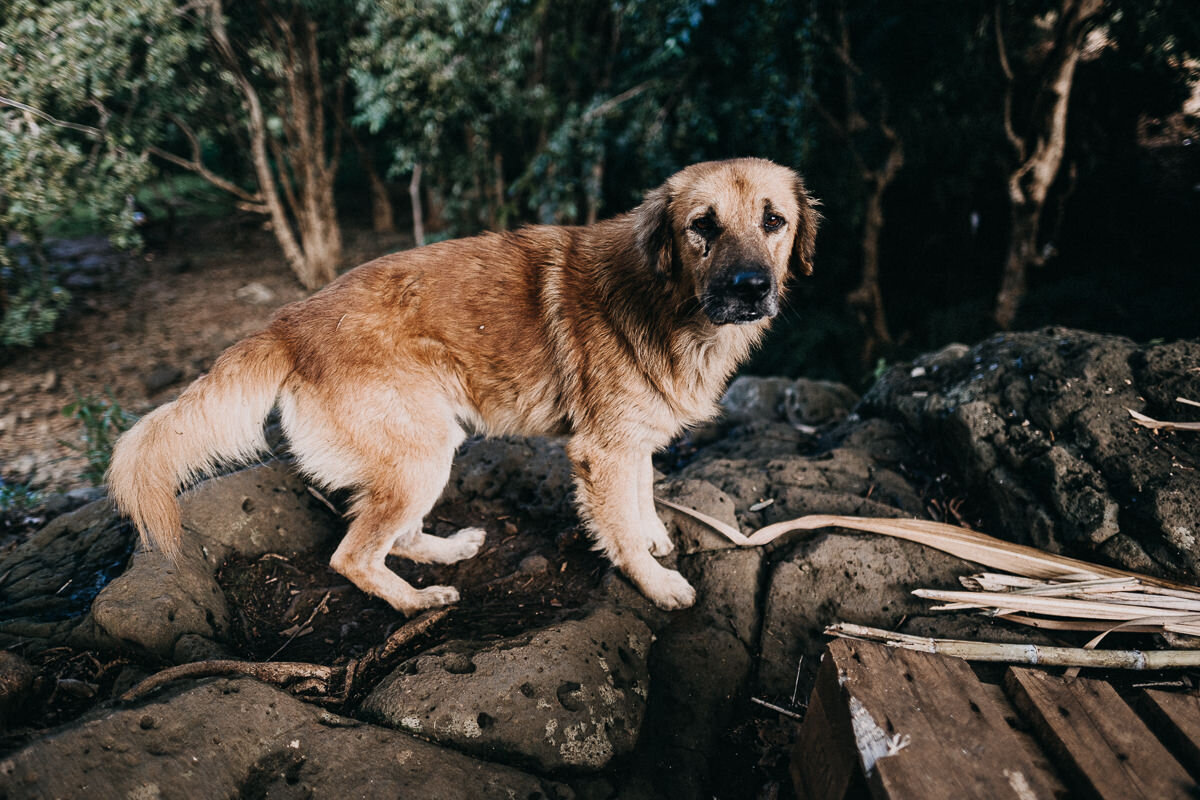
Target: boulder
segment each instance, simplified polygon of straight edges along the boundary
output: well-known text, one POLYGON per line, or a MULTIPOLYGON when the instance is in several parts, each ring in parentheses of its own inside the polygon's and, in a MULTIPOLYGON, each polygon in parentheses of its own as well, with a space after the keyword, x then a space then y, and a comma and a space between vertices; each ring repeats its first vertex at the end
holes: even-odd
POLYGON ((906 617, 927 613, 930 602, 911 596, 913 588, 959 588, 958 577, 978 571, 969 563, 915 543, 882 536, 830 532, 799 540, 786 558, 776 564, 767 585, 757 682, 759 691, 773 697, 791 697, 803 662, 813 669, 826 642, 825 626, 837 622, 850 622, 893 630, 906 617))
POLYGON ((361 709, 371 719, 488 759, 531 766, 541 771, 600 770, 614 758, 632 750, 638 738, 650 685, 646 661, 652 638, 650 631, 632 612, 602 606, 581 619, 559 623, 533 633, 482 645, 451 641, 403 663, 366 698, 361 709))
POLYGON ((1130 409, 1161 419, 1198 421, 1200 409, 1177 402, 1175 398, 1200 399, 1200 342, 1188 341, 1142 346, 1120 337, 1052 327, 1038 332, 999 335, 970 348, 957 346, 889 370, 864 398, 858 413, 899 421, 934 449, 986 515, 989 533, 1049 549, 1155 574, 1195 579, 1200 575, 1200 486, 1194 471, 1200 467, 1200 437, 1187 433, 1153 432, 1132 422, 1130 409))
POLYGON ((138 707, 107 709, 80 723, 39 740, 0 760, 0 795, 13 800, 50 797, 209 798, 250 797, 295 798, 361 798, 415 796, 469 800, 477 798, 569 798, 569 790, 511 768, 479 761, 399 732, 336 716, 249 678, 207 681, 138 707))

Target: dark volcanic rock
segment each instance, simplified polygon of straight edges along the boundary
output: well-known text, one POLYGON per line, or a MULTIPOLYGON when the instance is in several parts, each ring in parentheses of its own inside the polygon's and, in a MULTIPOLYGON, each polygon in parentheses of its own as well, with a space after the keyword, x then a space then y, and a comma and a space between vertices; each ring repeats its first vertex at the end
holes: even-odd
POLYGON ((0 761, 0 795, 11 799, 61 797, 182 797, 193 798, 268 797, 291 798, 363 798, 413 796, 436 798, 568 798, 565 789, 507 767, 482 762, 399 733, 330 714, 253 680, 221 680, 211 681, 147 705, 104 712, 83 723, 41 740, 0 761))
POLYGON ((1200 575, 1200 479, 1200 438, 1190 433, 1154 433, 1133 423, 1128 408, 1166 419, 1200 420, 1200 409, 1175 402, 1175 397, 1200 398, 1200 343, 1187 341, 1143 347, 1123 338, 1062 329, 997 336, 967 350, 943 351, 889 371, 864 398, 860 413, 897 419, 934 446, 988 514, 992 533, 1048 549, 1101 559, 1139 571, 1193 577, 1200 575))
MULTIPOLYGON (((664 559, 698 589, 695 607, 670 614, 656 609, 625 580, 594 559, 571 504, 572 482, 561 439, 501 439, 466 443, 428 528, 439 535, 467 524, 486 527, 489 540, 478 557, 454 566, 391 564, 409 580, 460 585, 464 599, 428 637, 409 641, 380 672, 362 671, 342 710, 367 722, 339 717, 248 679, 192 683, 140 708, 103 709, 0 760, 0 797, 93 796, 282 797, 570 797, 549 775, 571 781, 582 798, 678 798, 770 796, 741 735, 753 730, 786 741, 793 723, 749 702, 761 696, 785 705, 815 667, 827 624, 844 621, 931 635, 1037 642, 1039 634, 970 615, 937 615, 910 591, 919 587, 953 588, 974 566, 913 543, 834 530, 788 535, 763 548, 743 548, 680 512, 659 508, 676 550, 664 559)), ((983 512, 995 534, 1143 570, 1200 576, 1200 435, 1149 431, 1130 422, 1127 407, 1166 419, 1200 420, 1200 410, 1174 401, 1177 396, 1200 400, 1200 343, 1187 342, 1141 347, 1125 339, 1061 330, 996 337, 974 347, 955 346, 890 371, 853 411, 854 395, 844 387, 815 381, 741 378, 724 401, 728 414, 663 456, 656 494, 746 532, 805 514, 924 517, 940 497, 937 480, 965 493, 971 517, 983 512)), ((325 568, 329 547, 344 526, 285 464, 274 463, 206 481, 184 497, 184 555, 175 565, 133 547, 133 534, 102 502, 61 517, 0 563, 0 647, 28 647, 0 666, 0 713, 19 716, 41 644, 114 649, 134 678, 164 661, 246 656, 244 640, 276 637, 301 659, 341 666, 387 638, 401 620, 325 568)), ((80 685, 74 673, 34 675, 36 685, 80 685)))
POLYGON ((0 561, 0 646, 11 644, 18 637, 49 638, 66 635, 77 623, 77 617, 87 611, 94 597, 107 582, 124 568, 136 538, 130 526, 117 518, 108 500, 94 502, 76 511, 57 517, 0 561))
POLYGON ((840 533, 822 533, 800 542, 783 561, 777 564, 769 580, 761 637, 761 652, 757 679, 759 690, 769 696, 788 696, 793 692, 801 659, 814 666, 827 639, 823 632, 826 625, 835 622, 851 622, 893 630, 904 618, 924 612, 929 603, 911 596, 913 588, 959 588, 957 577, 977 571, 971 564, 921 545, 897 539, 840 533))
POLYGON ((650 682, 645 660, 652 640, 650 630, 630 611, 601 607, 583 619, 553 625, 534 633, 479 646, 464 642, 450 642, 402 664, 363 702, 363 711, 373 719, 489 759, 534 765, 541 770, 583 769, 597 770, 634 747, 640 729, 650 682))

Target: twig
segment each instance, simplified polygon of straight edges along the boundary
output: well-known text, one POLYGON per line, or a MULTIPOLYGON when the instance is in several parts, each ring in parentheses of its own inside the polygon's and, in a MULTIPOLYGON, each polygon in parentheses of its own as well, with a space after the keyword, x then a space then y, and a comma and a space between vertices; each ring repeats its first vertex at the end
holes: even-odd
POLYGON ((385 662, 393 656, 397 650, 414 639, 426 633, 432 628, 444 620, 451 612, 451 608, 440 608, 428 612, 421 616, 406 623, 390 635, 382 644, 377 646, 358 660, 362 662, 385 662))
POLYGON ((1192 650, 1143 651, 1139 650, 1099 650, 1079 648, 940 639, 916 636, 847 623, 839 623, 826 627, 826 634, 854 639, 879 642, 888 646, 962 658, 968 660, 1051 666, 1133 669, 1138 670, 1154 670, 1172 668, 1194 668, 1200 665, 1200 651, 1192 650))
POLYGON ((326 704, 337 704, 345 701, 358 684, 371 677, 393 657, 399 648, 428 631, 451 613, 451 608, 438 608, 408 622, 361 658, 353 660, 343 667, 334 667, 301 662, 251 662, 226 659, 195 662, 167 668, 147 678, 123 694, 121 700, 127 702, 138 700, 170 682, 182 679, 236 675, 252 677, 326 704))
POLYGON ((284 649, 294 641, 316 617, 318 613, 327 608, 327 604, 330 596, 330 591, 326 591, 318 603, 304 622, 295 626, 295 630, 290 637, 273 652, 265 661, 270 662, 284 649))
MULTIPOLYGON (((310 494, 313 496, 326 506, 331 512, 340 517, 344 515, 335 507, 333 503, 329 500, 319 491, 310 486, 307 488, 310 494)), ((338 327, 340 328, 341 323, 345 316, 343 315, 342 319, 339 319, 338 327)))
POLYGON ((194 662, 167 668, 147 678, 130 689, 121 696, 121 701, 130 702, 141 698, 170 682, 182 679, 234 675, 244 675, 282 687, 303 680, 316 681, 318 691, 327 692, 332 681, 343 669, 301 662, 281 662, 273 663, 251 662, 224 659, 194 662))
POLYGON ((803 720, 802 716, 794 712, 756 697, 750 697, 751 702, 755 703, 776 712, 796 720, 803 720))
POLYGON ((0 96, 0 105, 7 106, 37 117, 55 126, 79 132, 96 139, 102 139, 104 135, 102 130, 98 128, 58 119, 46 112, 7 97, 0 96))

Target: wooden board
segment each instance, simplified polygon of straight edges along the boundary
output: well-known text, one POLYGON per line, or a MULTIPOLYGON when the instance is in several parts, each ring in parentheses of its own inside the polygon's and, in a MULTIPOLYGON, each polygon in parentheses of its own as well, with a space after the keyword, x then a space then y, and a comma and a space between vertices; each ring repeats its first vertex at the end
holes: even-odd
POLYGON ((1189 772, 1193 778, 1200 779, 1200 698, 1190 695, 1154 690, 1145 690, 1141 710, 1151 727, 1172 753, 1189 772))
POLYGON ((1013 702, 1032 723, 1040 741, 1084 796, 1104 798, 1153 798, 1164 800, 1195 797, 1196 783, 1110 685, 1102 681, 1080 678, 1070 681, 1036 670, 1012 667, 1007 673, 1006 684, 1013 702))
POLYGON ((797 788, 808 798, 841 798, 850 782, 836 758, 829 760, 800 750, 825 737, 833 749, 840 741, 852 747, 854 766, 865 776, 873 796, 891 798, 1014 798, 1018 800, 1060 797, 1066 793, 1060 781, 1032 756, 1005 719, 1007 711, 979 681, 965 661, 874 644, 841 639, 831 642, 822 663, 813 697, 821 716, 806 721, 797 748, 797 758, 826 766, 827 775, 802 763, 797 770, 797 788))

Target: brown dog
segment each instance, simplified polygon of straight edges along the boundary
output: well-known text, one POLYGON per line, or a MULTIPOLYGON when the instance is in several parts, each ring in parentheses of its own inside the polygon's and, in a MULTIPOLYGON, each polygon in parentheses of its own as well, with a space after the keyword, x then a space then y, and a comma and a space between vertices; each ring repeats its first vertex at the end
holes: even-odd
POLYGON ((355 487, 352 524, 332 558, 333 568, 405 614, 458 600, 457 589, 443 585, 417 590, 385 566, 388 553, 421 562, 452 563, 477 553, 485 532, 469 528, 445 538, 422 533, 422 520, 440 496, 465 428, 489 434, 569 434, 579 505, 600 549, 659 607, 676 610, 694 603, 694 590, 681 575, 654 560, 673 548, 653 503, 651 455, 684 428, 714 416, 724 384, 777 313, 788 271, 809 275, 818 217, 798 175, 767 160, 741 159, 692 165, 672 177, 630 213, 587 227, 535 227, 453 241, 387 256, 354 269, 311 297, 282 309, 267 329, 231 347, 177 399, 143 417, 116 445, 108 478, 109 491, 143 536, 171 556, 182 532, 176 494, 180 487, 223 462, 250 459, 264 448, 263 421, 276 402, 298 466, 309 478, 326 487, 355 487))

